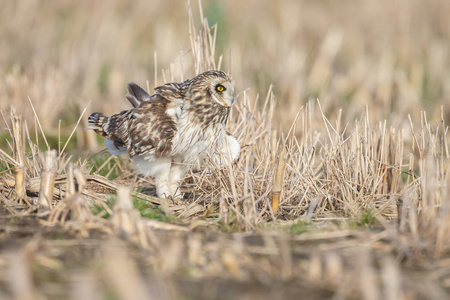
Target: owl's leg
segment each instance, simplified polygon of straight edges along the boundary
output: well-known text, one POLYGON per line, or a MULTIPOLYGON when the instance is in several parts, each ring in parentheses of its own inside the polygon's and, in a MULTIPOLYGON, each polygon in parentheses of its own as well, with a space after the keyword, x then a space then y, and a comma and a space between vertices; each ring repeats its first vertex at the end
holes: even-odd
POLYGON ((182 158, 174 157, 172 160, 172 165, 170 170, 169 183, 169 188, 172 194, 175 199, 178 198, 178 199, 182 198, 182 193, 181 193, 179 185, 181 180, 185 174, 186 170, 186 166, 182 164, 182 158))
POLYGON ((233 162, 239 157, 240 151, 240 145, 236 138, 234 136, 227 134, 220 144, 219 145, 219 150, 220 152, 213 156, 213 162, 217 164, 221 168, 226 166, 233 162))
POLYGON ((136 156, 132 158, 139 170, 139 173, 145 176, 152 176, 155 180, 155 184, 156 188, 157 196, 161 198, 167 198, 172 196, 169 186, 169 178, 172 161, 171 157, 161 157, 157 159, 152 156, 148 157, 142 156, 136 156))
POLYGON ((173 195, 170 190, 170 182, 169 178, 171 167, 171 158, 159 158, 155 169, 154 170, 155 174, 154 179, 155 177, 155 184, 156 188, 157 196, 161 198, 167 198, 172 196, 173 195))

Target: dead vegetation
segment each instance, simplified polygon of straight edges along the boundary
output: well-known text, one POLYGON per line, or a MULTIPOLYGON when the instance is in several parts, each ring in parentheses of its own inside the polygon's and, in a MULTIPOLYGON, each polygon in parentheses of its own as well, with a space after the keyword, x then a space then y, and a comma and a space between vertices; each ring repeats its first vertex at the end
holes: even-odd
MULTIPOLYGON (((397 96, 402 101, 419 96, 416 86, 400 75, 394 76, 390 73, 392 54, 379 67, 377 81, 359 85, 351 81, 367 67, 351 71, 349 77, 331 76, 332 63, 341 49, 342 32, 329 31, 304 83, 320 97, 300 106, 296 94, 283 83, 279 86, 281 102, 276 100, 271 85, 264 97, 245 90, 240 92, 227 129, 237 137, 242 147, 241 156, 235 164, 222 169, 210 162, 186 177, 183 185, 186 201, 175 203, 152 196, 151 180, 137 177, 128 160, 108 157, 95 167, 90 153, 79 155, 77 160, 66 149, 73 135, 81 148, 98 149, 97 141, 79 128, 87 108, 79 109, 78 122, 66 141, 58 135, 58 147, 50 147, 46 122, 62 107, 54 107, 45 122, 37 115, 46 113, 45 106, 33 107, 34 115, 23 118, 14 107, 4 108, 3 117, 8 136, 8 148, 0 150, 0 164, 3 170, 0 180, 0 298, 40 299, 55 298, 92 299, 110 298, 129 299, 292 299, 302 296, 306 299, 447 299, 450 289, 450 167, 445 106, 432 110, 433 118, 416 107, 396 110, 385 120, 379 117, 397 96), (367 105, 358 116, 352 104, 338 110, 330 99, 347 97, 345 91, 353 89, 355 106, 367 105), (375 94, 373 103, 364 102, 371 93, 375 94), (381 110, 376 101, 384 101, 381 110)), ((192 69, 181 59, 162 72, 164 82, 212 68, 224 68, 223 56, 217 56, 217 26, 210 27, 200 8, 200 29, 188 1, 189 37, 191 45, 192 69)), ((7 77, 7 99, 26 85, 13 70, 7 77)), ((426 65, 413 72, 412 77, 445 75, 448 70, 426 65)), ((236 79, 247 73, 233 64, 232 72, 236 79)), ((289 54, 292 61, 301 62, 299 52, 289 54)), ((431 89, 445 89, 440 78, 431 89)), ((158 82, 157 55, 155 51, 155 84, 158 82)), ((412 67, 418 67, 412 59, 400 62, 412 67)), ((233 54, 242 64, 241 52, 233 54)), ((29 4, 22 3, 18 9, 26 10, 29 4)), ((277 39, 268 29, 268 39, 277 39)), ((26 22, 17 15, 14 22, 26 22)), ((285 35, 296 34, 286 28, 285 35)), ((448 97, 448 91, 442 91, 442 97, 448 97)), ((284 6, 283 13, 290 14, 284 6)))

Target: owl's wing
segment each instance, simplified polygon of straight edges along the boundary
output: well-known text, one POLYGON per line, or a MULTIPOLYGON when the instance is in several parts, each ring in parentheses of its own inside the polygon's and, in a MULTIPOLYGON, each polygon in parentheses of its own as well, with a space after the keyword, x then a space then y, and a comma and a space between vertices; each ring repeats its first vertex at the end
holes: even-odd
POLYGON ((178 83, 169 83, 155 88, 156 93, 150 96, 138 86, 130 86, 134 92, 137 99, 141 100, 139 106, 133 110, 133 114, 129 122, 128 129, 129 141, 126 145, 129 153, 131 157, 148 153, 153 153, 158 157, 165 154, 170 154, 172 149, 172 141, 177 130, 177 124, 178 116, 184 101, 184 96, 182 90, 182 84, 178 83))
POLYGON ((155 88, 156 93, 151 96, 135 83, 131 83, 127 85, 128 94, 125 96, 134 108, 130 110, 126 110, 114 115, 108 117, 100 113, 93 113, 89 118, 89 128, 94 130, 105 138, 111 142, 104 143, 108 148, 110 153, 115 154, 125 153, 125 148, 131 157, 148 153, 157 156, 170 154, 172 149, 172 141, 177 130, 177 123, 178 115, 184 102, 182 90, 182 84, 175 83, 171 83, 155 88))
POLYGON ((142 102, 151 100, 154 101, 160 101, 162 98, 170 102, 180 102, 178 101, 184 98, 182 90, 182 83, 169 83, 155 88, 156 94, 151 96, 143 89, 135 83, 129 83, 127 86, 127 91, 126 98, 134 108, 137 108, 142 102))
POLYGON ((109 149, 111 153, 118 153, 118 150, 125 149, 129 153, 131 157, 148 153, 157 156, 166 155, 171 153, 172 147, 172 141, 177 130, 177 122, 178 114, 183 104, 183 100, 179 84, 169 84, 156 88, 157 93, 150 96, 136 84, 129 84, 127 98, 135 108, 107 117, 100 113, 94 113, 89 118, 89 128, 93 129, 111 142, 105 144, 109 149))
POLYGON ((163 98, 170 102, 177 102, 182 99, 184 99, 185 95, 183 93, 183 84, 181 83, 167 83, 167 84, 155 88, 156 94, 153 96, 159 95, 163 98))
POLYGON ((128 131, 124 137, 126 140, 125 145, 131 157, 148 153, 150 154, 154 154, 158 157, 170 153, 172 149, 172 141, 177 130, 176 121, 173 116, 166 114, 170 103, 164 99, 153 99, 153 96, 151 101, 142 102, 139 107, 132 110, 132 114, 128 119, 122 122, 127 122, 128 131))

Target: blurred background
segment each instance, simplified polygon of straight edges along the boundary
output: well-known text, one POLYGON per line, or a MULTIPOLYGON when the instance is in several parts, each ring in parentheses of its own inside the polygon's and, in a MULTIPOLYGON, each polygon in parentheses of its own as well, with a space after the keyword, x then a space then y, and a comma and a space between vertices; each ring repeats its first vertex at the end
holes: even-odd
MULTIPOLYGON (((359 1, 293 0, 276 1, 202 0, 203 14, 211 24, 218 23, 216 57, 223 55, 221 68, 232 73, 238 89, 264 98, 271 84, 277 100, 275 118, 282 129, 288 129, 298 111, 306 102, 319 98, 326 115, 332 117, 342 106, 344 122, 353 122, 369 105, 372 122, 388 119, 395 125, 407 124, 407 113, 419 118, 419 111, 424 108, 431 117, 440 118, 440 105, 450 100, 450 59, 449 55, 450 35, 450 1, 442 0, 363 0, 359 1)), ((186 2, 173 0, 131 1, 119 0, 89 1, 0 0, 0 109, 4 111, 13 103, 33 126, 33 114, 28 98, 33 102, 44 129, 48 132, 56 132, 59 119, 63 128, 72 128, 84 108, 91 102, 87 113, 100 110, 110 114, 129 107, 124 98, 127 83, 132 81, 151 89, 170 80, 180 81, 194 75, 186 2)), ((192 1, 194 18, 200 27, 199 2, 192 1)), ((447 105, 445 115, 450 117, 450 107, 447 105)))

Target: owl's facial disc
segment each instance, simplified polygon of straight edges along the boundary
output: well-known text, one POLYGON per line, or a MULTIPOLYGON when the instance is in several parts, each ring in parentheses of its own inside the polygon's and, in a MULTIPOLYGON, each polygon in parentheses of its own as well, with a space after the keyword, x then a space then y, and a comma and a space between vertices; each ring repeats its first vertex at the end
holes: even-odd
POLYGON ((211 85, 210 90, 211 88, 211 96, 213 100, 214 101, 218 104, 225 107, 230 107, 233 103, 235 99, 235 92, 234 85, 232 82, 228 81, 218 80, 214 80, 211 85))

